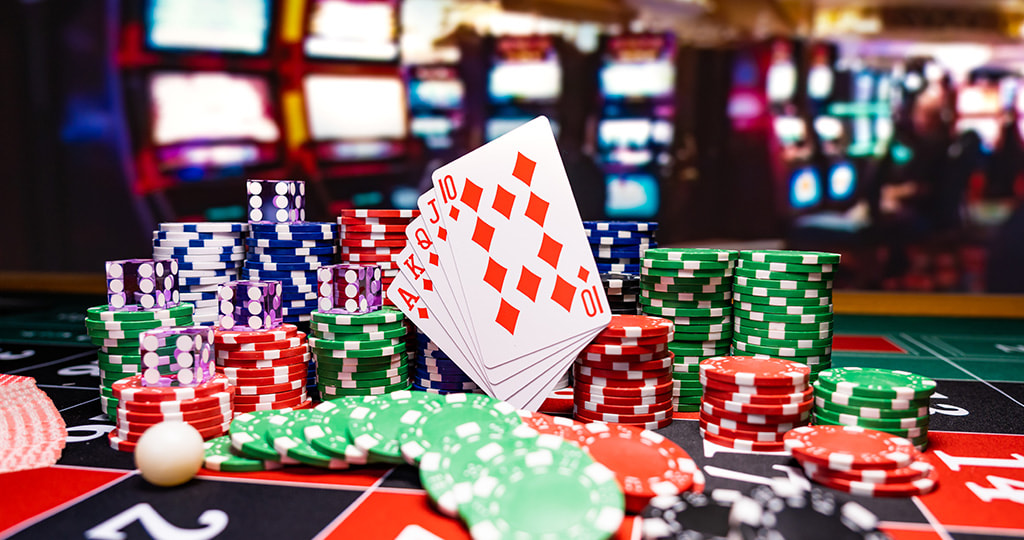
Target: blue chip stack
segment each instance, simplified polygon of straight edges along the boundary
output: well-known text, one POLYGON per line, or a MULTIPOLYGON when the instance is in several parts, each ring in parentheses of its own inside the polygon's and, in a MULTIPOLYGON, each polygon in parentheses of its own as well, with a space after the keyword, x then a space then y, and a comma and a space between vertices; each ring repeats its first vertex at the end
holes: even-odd
POLYGON ((161 223, 153 235, 153 259, 174 259, 178 261, 178 272, 180 301, 195 304, 194 324, 213 325, 218 318, 218 303, 216 296, 220 284, 237 279, 244 256, 244 240, 249 230, 248 223, 226 222, 200 222, 196 223, 161 223))
POLYGON ((416 335, 418 352, 414 365, 416 366, 412 389, 441 394, 456 393, 481 392, 480 387, 443 352, 437 346, 427 335, 417 330, 416 335))
POLYGON ((250 226, 252 236, 245 241, 248 248, 242 273, 242 279, 282 282, 282 314, 284 323, 304 323, 310 321, 310 313, 317 308, 317 268, 333 263, 336 251, 337 224, 329 223, 308 222, 276 223, 252 222, 250 226))
POLYGON ((654 236, 658 222, 626 221, 584 221, 583 224, 600 274, 611 273, 640 275, 640 264, 644 251, 657 246, 654 236))

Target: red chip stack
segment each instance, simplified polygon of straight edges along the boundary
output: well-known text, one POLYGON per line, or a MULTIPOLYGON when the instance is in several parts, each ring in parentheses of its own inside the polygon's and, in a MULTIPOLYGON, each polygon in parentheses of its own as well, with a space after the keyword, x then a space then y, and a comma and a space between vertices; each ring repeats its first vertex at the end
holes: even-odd
POLYGON ((34 378, 0 373, 0 449, 0 473, 45 467, 55 464, 61 456, 67 437, 66 425, 62 417, 46 393, 38 388, 34 378))
POLYGON ((214 337, 217 372, 223 375, 235 388, 234 413, 239 414, 261 410, 306 408, 313 404, 306 394, 306 380, 310 358, 306 335, 293 325, 284 324, 272 330, 252 331, 216 331, 214 337))
POLYGON ((793 361, 766 357, 723 356, 706 359, 700 363, 700 380, 704 391, 700 413, 700 427, 702 435, 707 442, 730 448, 751 451, 784 451, 783 437, 788 430, 807 424, 813 407, 813 391, 809 385, 810 367, 793 361))
POLYGON ((610 324, 580 353, 574 368, 574 418, 583 422, 599 421, 611 423, 628 424, 647 429, 665 428, 672 422, 673 396, 672 368, 674 355, 666 347, 673 338, 674 330, 672 322, 662 318, 634 315, 613 315, 610 324))
POLYGON ((114 396, 118 401, 115 430, 109 433, 110 447, 122 451, 133 452, 141 434, 150 427, 164 421, 183 421, 195 427, 205 440, 226 434, 232 418, 232 398, 234 390, 225 376, 217 374, 209 381, 193 386, 143 386, 141 374, 114 382, 112 389, 114 396))

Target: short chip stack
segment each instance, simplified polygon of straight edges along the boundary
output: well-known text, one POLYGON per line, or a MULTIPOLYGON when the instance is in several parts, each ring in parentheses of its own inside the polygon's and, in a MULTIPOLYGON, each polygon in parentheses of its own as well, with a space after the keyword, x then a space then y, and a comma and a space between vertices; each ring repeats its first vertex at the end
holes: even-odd
POLYGON ((812 391, 808 382, 811 369, 799 363, 782 359, 736 356, 725 356, 706 359, 699 364, 700 381, 704 386, 704 394, 699 417, 701 434, 707 442, 734 449, 750 451, 784 451, 783 436, 791 429, 808 423, 813 405, 812 391))
POLYGON ((376 395, 409 389, 409 366, 406 353, 406 336, 407 328, 404 323, 405 315, 396 308, 386 306, 381 309, 363 314, 337 314, 314 311, 311 316, 311 337, 309 342, 317 367, 317 384, 322 400, 330 400, 343 396, 376 395))
POLYGON ((819 425, 796 428, 785 435, 785 447, 803 467, 807 477, 827 487, 858 495, 882 497, 908 497, 926 494, 934 490, 938 482, 938 470, 922 458, 921 454, 910 440, 884 432, 855 426, 819 425))
POLYGON ((927 434, 930 418, 929 400, 936 387, 934 380, 910 372, 872 368, 848 367, 831 369, 821 372, 813 387, 815 400, 814 415, 816 424, 832 424, 864 427, 909 439, 920 451, 927 446, 927 434))
POLYGON ((740 252, 733 292, 735 322, 733 340, 735 350, 744 354, 758 354, 798 361, 811 366, 813 382, 819 372, 830 367, 833 329, 832 296, 832 279, 841 255, 832 253, 766 250, 740 252))
POLYGON ((674 404, 672 371, 673 356, 667 347, 673 336, 673 326, 671 321, 655 317, 636 315, 613 315, 610 324, 579 354, 574 367, 574 417, 583 422, 598 421, 633 425, 648 429, 666 428, 672 421, 674 404))
POLYGON ((733 267, 736 256, 734 251, 710 249, 678 249, 658 248, 649 250, 644 255, 641 273, 642 288, 639 300, 643 313, 672 320, 674 327, 674 339, 668 346, 675 356, 673 377, 675 381, 676 410, 682 412, 695 412, 699 409, 702 387, 698 379, 698 365, 703 359, 714 356, 729 354, 732 335, 732 317, 731 297, 733 267))
POLYGON ((111 447, 120 451, 133 452, 138 439, 146 429, 164 421, 184 421, 197 429, 205 440, 223 435, 229 427, 232 417, 232 396, 234 391, 226 377, 218 374, 211 379, 195 386, 144 386, 141 375, 135 376, 115 382, 112 387, 113 397, 119 401, 116 410, 116 429, 108 433, 111 447))
POLYGON ((242 271, 242 279, 261 281, 276 281, 281 283, 282 313, 283 322, 292 324, 309 321, 310 314, 317 306, 317 270, 320 266, 333 263, 337 231, 334 223, 305 222, 281 223, 250 222, 251 237, 246 240, 248 251, 242 271))
MULTIPOLYGON (((383 275, 382 281, 383 291, 387 289, 400 270, 396 258, 405 246, 407 242, 405 231, 410 222, 421 213, 417 210, 391 209, 343 209, 338 218, 341 262, 364 263, 376 264, 381 267, 383 275)), ((385 304, 390 303, 385 295, 384 300, 385 304)))
MULTIPOLYGON (((177 306, 164 309, 132 311, 111 311, 107 305, 88 308, 85 323, 88 333, 93 344, 99 346, 98 359, 101 381, 100 390, 101 396, 100 400, 101 410, 113 419, 119 403, 112 389, 114 382, 143 373, 142 356, 140 352, 139 336, 145 331, 160 328, 192 325, 193 306, 189 303, 184 303, 177 306)), ((159 352, 166 353, 174 352, 172 347, 159 352)))
POLYGON ((234 408, 236 414, 265 410, 300 408, 311 406, 306 387, 307 372, 310 361, 306 334, 292 324, 284 324, 269 330, 217 331, 214 335, 216 365, 218 373, 222 374, 235 389, 234 408))
POLYGON ((216 322, 218 311, 217 292, 220 284, 236 280, 245 257, 244 240, 249 230, 248 223, 215 222, 178 223, 160 223, 158 230, 153 232, 153 252, 155 259, 173 259, 178 262, 179 294, 181 301, 191 302, 195 306, 194 323, 202 325, 210 325, 216 322))
POLYGON ((415 366, 412 389, 440 394, 474 392, 481 392, 479 386, 460 368, 424 333, 416 331, 417 354, 415 359, 410 360, 415 366))
POLYGON ((658 226, 657 222, 623 221, 584 221, 583 224, 600 273, 622 273, 636 275, 640 273, 640 260, 646 250, 657 246, 654 235, 658 226))
POLYGON ((639 307, 638 300, 640 292, 640 280, 637 275, 618 273, 602 273, 601 279, 612 314, 635 315, 639 313, 639 307))

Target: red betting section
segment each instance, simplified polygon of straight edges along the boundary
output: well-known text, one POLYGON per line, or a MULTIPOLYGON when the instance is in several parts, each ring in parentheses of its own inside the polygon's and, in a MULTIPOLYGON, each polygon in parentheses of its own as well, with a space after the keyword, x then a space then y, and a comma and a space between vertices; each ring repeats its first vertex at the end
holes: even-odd
POLYGON ((0 514, 0 537, 5 537, 8 529, 26 520, 56 508, 107 484, 129 475, 129 471, 117 471, 102 469, 90 469, 75 467, 56 466, 47 468, 21 471, 0 475, 0 506, 3 510, 0 514))
POLYGON ((905 354, 907 351, 893 343, 884 337, 878 336, 850 335, 835 335, 833 338, 833 351, 865 352, 884 353, 896 353, 905 354))

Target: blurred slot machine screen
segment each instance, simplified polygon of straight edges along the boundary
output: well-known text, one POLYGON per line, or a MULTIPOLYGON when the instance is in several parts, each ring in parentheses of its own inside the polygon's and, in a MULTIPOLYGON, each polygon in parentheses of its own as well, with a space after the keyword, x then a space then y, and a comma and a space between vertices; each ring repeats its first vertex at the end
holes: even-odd
POLYGON ((304 43, 305 54, 312 58, 335 59, 345 59, 390 62, 398 59, 396 8, 394 0, 310 0, 308 6, 307 33, 304 43))
POLYGON ((145 13, 146 35, 147 45, 154 50, 173 51, 209 51, 227 53, 258 55, 266 52, 270 27, 270 0, 220 0, 213 2, 206 0, 147 0, 145 13))
POLYGON ((387 76, 340 75, 314 74, 304 78, 305 103, 311 138, 314 142, 323 143, 318 150, 318 157, 328 161, 342 161, 380 159, 393 157, 401 145, 396 142, 404 139, 408 132, 408 124, 405 86, 401 78, 387 76))

